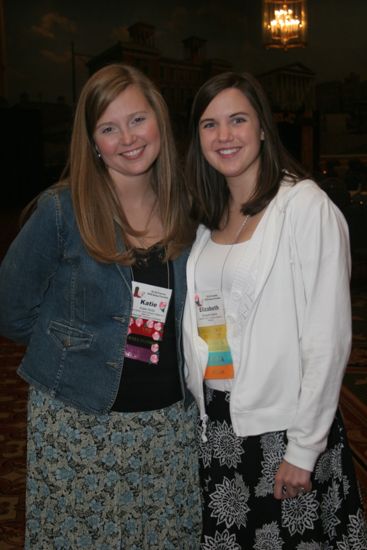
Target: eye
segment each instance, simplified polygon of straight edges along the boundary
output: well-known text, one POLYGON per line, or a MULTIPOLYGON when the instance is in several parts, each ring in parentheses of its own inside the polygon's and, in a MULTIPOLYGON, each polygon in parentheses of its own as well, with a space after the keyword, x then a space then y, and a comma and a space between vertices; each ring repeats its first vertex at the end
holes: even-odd
POLYGON ((215 122, 213 121, 204 121, 200 126, 201 129, 207 129, 214 128, 215 124, 215 122))
POLYGON ((232 119, 232 123, 235 125, 241 124, 247 122, 247 119, 243 116, 237 116, 233 118, 232 119))
POLYGON ((146 120, 146 116, 142 115, 135 115, 131 121, 131 125, 137 125, 142 123, 146 120))
POLYGON ((111 134, 114 130, 115 129, 111 126, 106 126, 101 129, 101 133, 105 135, 111 134))

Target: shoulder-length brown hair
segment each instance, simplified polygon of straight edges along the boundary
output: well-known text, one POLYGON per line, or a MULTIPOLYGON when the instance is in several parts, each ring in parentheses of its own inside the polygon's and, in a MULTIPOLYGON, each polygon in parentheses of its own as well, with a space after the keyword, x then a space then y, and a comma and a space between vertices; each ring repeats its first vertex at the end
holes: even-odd
POLYGON ((167 105, 155 85, 145 75, 135 68, 122 64, 111 64, 101 69, 91 76, 82 90, 76 109, 70 147, 69 160, 62 177, 70 186, 77 223, 83 240, 90 254, 99 261, 127 264, 134 262, 132 251, 129 245, 129 235, 142 235, 130 226, 117 197, 113 183, 104 164, 97 155, 93 135, 97 122, 110 103, 131 84, 139 88, 152 108, 156 116, 160 132, 161 144, 160 152, 153 166, 151 184, 158 200, 159 209, 164 229, 163 245, 165 246, 167 259, 174 258, 193 240, 193 227, 188 221, 188 196, 178 161, 167 105), (120 238, 127 248, 123 250, 119 246, 120 238))
POLYGON ((251 74, 243 73, 225 72, 213 77, 201 86, 194 99, 191 111, 189 129, 191 139, 187 155, 186 174, 192 197, 192 216, 195 221, 202 223, 211 229, 218 229, 221 220, 228 212, 228 205, 229 193, 225 177, 211 166, 204 157, 201 150, 199 131, 199 124, 201 116, 211 101, 222 91, 229 88, 236 88, 244 94, 254 109, 258 117, 260 125, 264 133, 260 154, 260 168, 253 195, 248 202, 242 205, 242 211, 244 215, 253 215, 265 208, 278 191, 281 181, 285 176, 295 183, 306 176, 306 172, 291 156, 281 143, 268 100, 259 82, 251 74))

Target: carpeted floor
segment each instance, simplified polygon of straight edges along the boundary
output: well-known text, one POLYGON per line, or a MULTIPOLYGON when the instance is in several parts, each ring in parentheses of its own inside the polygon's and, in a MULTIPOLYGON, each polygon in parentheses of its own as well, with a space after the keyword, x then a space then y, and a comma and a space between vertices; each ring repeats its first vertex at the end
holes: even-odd
MULTIPOLYGON (((2 374, 0 378, 0 418, 1 422, 0 435, 0 550, 19 550, 23 548, 24 524, 25 455, 26 449, 26 409, 27 389, 26 384, 14 373, 24 352, 24 348, 0 337, 0 362, 2 374)), ((356 471, 359 479, 367 511, 367 329, 367 292, 355 294, 353 300, 355 334, 350 363, 347 369, 341 395, 341 407, 355 461, 356 471), (362 310, 366 316, 361 316, 362 310)))
POLYGON ((23 347, 14 344, 4 339, 0 339, 0 365, 1 369, 0 386, 0 550, 23 549, 24 527, 24 511, 26 448, 26 415, 27 385, 14 373, 23 355, 23 347))
MULTIPOLYGON (((25 348, 0 337, 0 366, 1 370, 0 385, 0 550, 19 550, 23 548, 24 530, 25 469, 26 437, 26 412, 27 386, 16 374, 16 367, 20 362, 25 348)), ((364 261, 355 265, 355 283, 352 290, 353 310, 353 347, 342 390, 340 404, 354 457, 356 470, 360 483, 366 511, 367 509, 367 304, 366 263, 364 261)), ((10 241, 10 234, 15 231, 15 227, 8 224, 9 234, 0 233, 0 252, 4 249, 4 245, 10 241)))
POLYGON ((356 471, 360 482, 365 508, 367 515, 367 286, 362 289, 352 289, 353 333, 353 346, 348 366, 344 378, 340 401, 341 408, 348 435, 349 442, 352 449, 356 471))

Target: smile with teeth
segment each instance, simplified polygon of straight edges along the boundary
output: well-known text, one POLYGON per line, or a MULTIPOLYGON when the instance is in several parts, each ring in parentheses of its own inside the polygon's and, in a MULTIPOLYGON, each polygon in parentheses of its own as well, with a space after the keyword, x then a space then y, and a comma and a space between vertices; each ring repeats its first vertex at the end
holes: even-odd
POLYGON ((130 159, 134 159, 140 156, 144 149, 144 146, 128 151, 120 153, 121 156, 126 157, 130 159))
POLYGON ((231 156, 237 153, 240 149, 240 147, 236 147, 232 148, 220 149, 217 151, 219 155, 224 156, 231 156))

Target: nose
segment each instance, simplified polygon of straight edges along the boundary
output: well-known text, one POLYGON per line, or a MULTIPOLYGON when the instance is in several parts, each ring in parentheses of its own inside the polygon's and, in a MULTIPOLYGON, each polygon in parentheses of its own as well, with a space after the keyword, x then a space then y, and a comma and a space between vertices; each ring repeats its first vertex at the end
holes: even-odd
POLYGON ((229 125, 225 124, 222 124, 218 126, 218 140, 223 142, 230 141, 233 137, 231 129, 229 125))
POLYGON ((124 145, 130 145, 135 141, 136 137, 133 132, 130 128, 121 128, 120 133, 120 142, 124 145))

